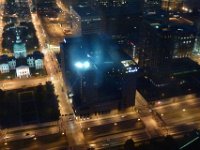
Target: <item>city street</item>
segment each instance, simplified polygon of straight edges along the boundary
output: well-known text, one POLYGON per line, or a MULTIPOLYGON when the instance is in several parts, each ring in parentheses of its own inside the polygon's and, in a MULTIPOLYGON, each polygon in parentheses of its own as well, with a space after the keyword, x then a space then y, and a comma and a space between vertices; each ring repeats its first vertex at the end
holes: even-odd
POLYGON ((200 98, 198 97, 192 97, 189 99, 182 99, 182 101, 176 101, 170 104, 163 105, 159 106, 156 106, 154 109, 160 116, 164 122, 167 130, 167 134, 176 135, 176 134, 180 134, 184 132, 187 132, 200 127, 200 115, 199 111, 200 103, 200 98))
POLYGON ((66 137, 62 135, 58 134, 54 134, 46 136, 42 136, 35 138, 30 138, 22 140, 12 141, 14 142, 8 142, 0 144, 1 150, 15 149, 26 150, 27 150, 27 146, 29 150, 36 150, 40 149, 51 150, 57 149, 62 150, 66 150, 67 146, 68 148, 68 143, 66 141, 66 137))
POLYGON ((64 82, 62 78, 62 74, 61 74, 59 65, 56 57, 54 51, 53 51, 47 47, 46 46, 50 43, 47 43, 49 39, 41 23, 42 22, 37 22, 38 15, 34 14, 33 19, 33 23, 39 36, 40 36, 39 40, 42 51, 45 55, 45 63, 46 69, 50 77, 50 79, 54 85, 56 95, 58 95, 59 105, 60 115, 61 113, 60 119, 60 123, 61 129, 63 134, 65 134, 69 143, 70 144, 68 145, 73 147, 79 145, 84 145, 86 144, 82 133, 79 125, 74 120, 70 121, 68 117, 65 115, 72 114, 73 114, 73 111, 69 101, 67 98, 67 90, 64 84, 64 82))
POLYGON ((8 80, 4 80, 0 81, 0 88, 2 88, 4 90, 10 90, 22 88, 32 87, 36 86, 40 84, 45 84, 48 80, 49 82, 49 77, 47 76, 42 76, 44 77, 30 78, 18 79, 8 80))

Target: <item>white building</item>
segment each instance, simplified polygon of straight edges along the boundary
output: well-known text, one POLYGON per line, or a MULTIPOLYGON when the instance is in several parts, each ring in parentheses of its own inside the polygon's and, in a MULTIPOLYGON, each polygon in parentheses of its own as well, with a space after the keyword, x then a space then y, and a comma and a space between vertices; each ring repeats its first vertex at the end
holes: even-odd
POLYGON ((31 76, 30 68, 33 68, 37 70, 42 69, 43 69, 44 64, 43 61, 44 56, 41 52, 37 51, 33 52, 33 54, 31 54, 27 55, 26 47, 25 43, 22 43, 17 31, 16 42, 13 46, 14 57, 9 57, 6 55, 4 55, 0 56, 0 73, 7 73, 11 71, 9 70, 16 70, 16 76, 20 78, 26 77, 26 78, 31 76))
POLYGON ((8 56, 6 55, 2 55, 0 58, 0 72, 3 73, 8 73, 10 70, 9 66, 7 62, 8 62, 8 56))
POLYGON ((41 59, 36 59, 35 62, 35 69, 38 70, 39 69, 43 69, 44 63, 43 65, 43 60, 41 59))
POLYGON ((6 63, 2 63, 4 64, 0 64, 0 72, 2 73, 6 73, 10 72, 9 65, 6 63))
POLYGON ((34 58, 31 56, 29 57, 27 57, 27 63, 30 68, 33 68, 35 66, 34 62, 34 58))
POLYGON ((30 76, 30 70, 28 66, 20 66, 16 68, 16 73, 17 77, 22 78, 26 77, 25 78, 31 77, 30 76))
POLYGON ((8 62, 8 63, 10 70, 15 70, 16 66, 16 59, 11 57, 9 61, 8 62))

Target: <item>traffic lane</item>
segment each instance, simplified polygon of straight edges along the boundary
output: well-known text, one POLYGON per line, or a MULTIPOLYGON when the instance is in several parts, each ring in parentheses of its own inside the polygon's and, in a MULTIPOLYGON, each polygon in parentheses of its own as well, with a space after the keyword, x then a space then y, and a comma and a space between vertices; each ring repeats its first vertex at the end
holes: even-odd
POLYGON ((199 124, 183 124, 179 125, 169 126, 166 128, 165 129, 167 133, 167 134, 172 135, 177 135, 189 132, 195 130, 193 129, 197 129, 199 126, 199 124))
POLYGON ((200 106, 200 99, 199 98, 193 99, 187 101, 179 102, 174 102, 174 103, 162 106, 157 106, 152 109, 158 111, 163 111, 163 113, 165 112, 169 112, 169 110, 175 109, 179 109, 181 106, 183 109, 184 105, 185 107, 189 106, 193 106, 196 105, 200 106))
POLYGON ((185 119, 184 118, 186 119, 186 117, 191 117, 195 118, 194 117, 196 113, 200 113, 199 112, 200 103, 196 102, 198 103, 193 103, 189 105, 181 106, 179 106, 175 108, 158 109, 156 111, 161 117, 162 115, 162 118, 166 120, 170 119, 169 120, 173 118, 181 119, 181 118, 185 119))
POLYGON ((176 124, 187 123, 200 120, 199 107, 198 105, 194 106, 193 106, 189 108, 174 110, 164 113, 163 112, 159 112, 162 118, 166 123, 167 124, 176 124))
POLYGON ((41 78, 36 78, 20 79, 7 81, 1 82, 2 86, 3 89, 6 90, 11 90, 19 88, 24 88, 36 86, 40 84, 44 84, 49 80, 48 77, 39 77, 41 78))
POLYGON ((81 124, 83 128, 89 127, 98 126, 106 124, 118 122, 132 119, 137 120, 138 118, 138 117, 135 113, 133 114, 122 115, 112 116, 108 116, 108 118, 102 118, 92 119, 84 121, 80 121, 81 124))
POLYGON ((196 115, 195 117, 191 116, 193 117, 179 118, 173 117, 170 119, 162 119, 167 123, 165 124, 169 126, 170 125, 175 125, 186 124, 190 124, 195 122, 196 123, 200 124, 200 119, 199 115, 200 115, 198 112, 198 116, 196 115))
POLYGON ((20 140, 9 142, 7 142, 7 145, 1 144, 0 142, 0 146, 3 150, 3 148, 12 149, 28 150, 39 149, 39 147, 42 147, 43 149, 47 149, 55 147, 64 147, 64 145, 67 149, 68 145, 68 144, 65 136, 63 136, 60 134, 51 134, 53 135, 48 135, 40 137, 36 137, 38 138, 35 140, 32 138, 20 140))
POLYGON ((89 128, 82 128, 83 133, 87 139, 91 139, 90 140, 98 137, 114 134, 118 134, 124 132, 134 130, 144 129, 145 128, 144 124, 140 121, 139 121, 136 119, 132 119, 130 120, 129 120, 113 123, 108 124, 99 126, 97 126, 89 128))
POLYGON ((99 137, 95 139, 91 140, 88 141, 89 144, 96 143, 101 143, 105 142, 105 138, 106 140, 110 139, 108 140, 113 139, 114 141, 114 139, 118 140, 116 139, 123 139, 123 138, 127 139, 131 139, 131 138, 136 142, 142 141, 150 138, 146 131, 143 129, 139 130, 137 130, 131 131, 123 132, 119 134, 107 135, 108 136, 99 137))
POLYGON ((123 145, 127 139, 132 139, 135 141, 133 142, 138 142, 142 141, 147 140, 149 139, 149 135, 143 130, 135 130, 137 131, 122 132, 124 133, 112 135, 104 137, 101 137, 94 140, 92 140, 88 142, 90 146, 95 148, 96 149, 100 149, 105 148, 105 147, 108 143, 112 146, 123 145))

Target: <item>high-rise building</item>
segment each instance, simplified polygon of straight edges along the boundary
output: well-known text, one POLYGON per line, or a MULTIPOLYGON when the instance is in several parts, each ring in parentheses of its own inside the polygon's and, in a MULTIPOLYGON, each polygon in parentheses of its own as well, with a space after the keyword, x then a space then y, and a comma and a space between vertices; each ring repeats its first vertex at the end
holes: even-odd
POLYGON ((169 20, 171 21, 165 22, 167 21, 162 22, 150 20, 145 20, 143 24, 144 25, 143 30, 143 35, 142 37, 143 41, 141 45, 142 49, 140 53, 139 63, 141 67, 148 68, 154 68, 162 66, 167 66, 170 62, 172 58, 180 58, 187 57, 191 55, 193 50, 196 34, 196 28, 191 24, 186 24, 182 22, 185 20, 174 18, 169 20))
POLYGON ((73 92, 73 98, 72 102, 75 112, 79 115, 85 115, 97 112, 109 111, 113 109, 121 109, 129 107, 134 105, 135 94, 136 88, 136 80, 138 69, 138 67, 135 62, 120 49, 108 38, 104 36, 96 35, 85 35, 85 36, 73 38, 65 38, 63 43, 61 43, 61 66, 63 74, 66 82, 70 83, 71 91, 69 92, 73 92))
POLYGON ((162 0, 162 9, 167 10, 165 11, 170 11, 181 10, 183 5, 183 0, 162 0))
POLYGON ((143 14, 143 9, 144 1, 142 0, 126 0, 126 2, 124 2, 124 4, 117 7, 112 6, 108 7, 102 7, 98 8, 102 11, 104 17, 105 23, 105 32, 111 36, 115 39, 122 43, 130 39, 136 43, 137 43, 139 35, 140 26, 143 14))
POLYGON ((75 30, 80 30, 79 32, 82 34, 89 34, 100 33, 104 31, 104 29, 103 16, 98 11, 93 8, 86 5, 79 5, 72 8, 71 9, 73 10, 73 14, 72 25, 75 30))

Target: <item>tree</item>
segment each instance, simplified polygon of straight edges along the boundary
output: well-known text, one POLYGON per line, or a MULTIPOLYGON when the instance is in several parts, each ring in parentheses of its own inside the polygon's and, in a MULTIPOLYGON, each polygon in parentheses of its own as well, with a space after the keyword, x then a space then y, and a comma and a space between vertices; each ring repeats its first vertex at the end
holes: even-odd
POLYGON ((127 150, 135 150, 136 148, 135 149, 135 144, 133 140, 132 139, 128 139, 125 143, 124 145, 124 149, 127 150))

